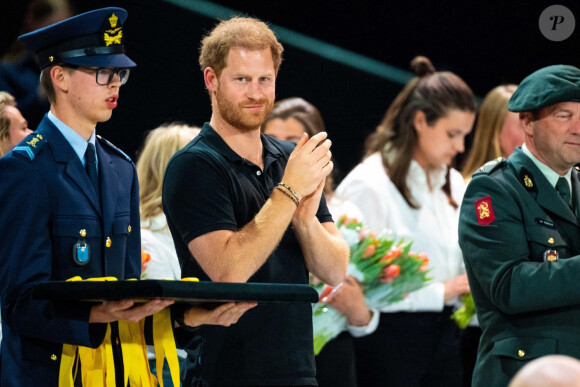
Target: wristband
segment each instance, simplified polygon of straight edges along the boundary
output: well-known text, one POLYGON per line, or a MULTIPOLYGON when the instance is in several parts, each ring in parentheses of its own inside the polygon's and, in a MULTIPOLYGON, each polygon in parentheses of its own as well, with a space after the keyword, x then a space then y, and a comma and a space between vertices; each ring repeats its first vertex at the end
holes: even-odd
POLYGON ((278 186, 275 187, 275 188, 282 193, 292 200, 296 205, 298 208, 299 203, 296 198, 291 195, 278 186))
POLYGON ((287 185, 282 182, 281 182, 277 184, 279 185, 277 186, 281 186, 288 190, 294 197, 298 203, 301 201, 302 197, 294 191, 291 187, 287 185))

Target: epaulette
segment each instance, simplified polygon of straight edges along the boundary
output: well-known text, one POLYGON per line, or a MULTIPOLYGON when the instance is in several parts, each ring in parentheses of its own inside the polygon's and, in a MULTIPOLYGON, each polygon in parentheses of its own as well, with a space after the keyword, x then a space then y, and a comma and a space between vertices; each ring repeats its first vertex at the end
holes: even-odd
POLYGON ((497 157, 497 158, 490 161, 489 161, 475 171, 473 175, 474 177, 479 174, 489 174, 494 170, 503 164, 506 160, 505 158, 501 157, 497 157))
POLYGON ((44 148, 47 143, 46 139, 42 135, 38 133, 33 132, 26 137, 20 144, 11 149, 13 154, 21 156, 30 161, 32 161, 36 156, 44 148))
POLYGON ((111 142, 104 138, 99 135, 97 135, 97 138, 102 141, 102 143, 106 145, 112 149, 116 151, 126 158, 127 161, 132 162, 132 159, 125 153, 117 147, 111 143, 111 142))

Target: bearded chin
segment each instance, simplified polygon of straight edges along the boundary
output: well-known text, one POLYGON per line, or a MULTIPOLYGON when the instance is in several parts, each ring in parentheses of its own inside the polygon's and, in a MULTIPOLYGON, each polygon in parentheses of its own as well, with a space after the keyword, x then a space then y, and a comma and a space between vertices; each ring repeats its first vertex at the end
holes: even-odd
POLYGON ((218 114, 229 124, 240 130, 247 131, 252 131, 260 128, 273 109, 273 101, 263 100, 256 102, 265 106, 264 112, 258 113, 246 112, 243 106, 248 103, 235 104, 228 100, 218 89, 216 97, 218 114))

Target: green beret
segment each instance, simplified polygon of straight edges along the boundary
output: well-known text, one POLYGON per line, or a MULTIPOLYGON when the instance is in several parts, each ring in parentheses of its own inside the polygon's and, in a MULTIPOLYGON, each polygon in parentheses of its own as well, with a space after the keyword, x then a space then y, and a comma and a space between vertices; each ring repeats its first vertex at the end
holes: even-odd
POLYGON ((580 102, 580 69, 569 65, 553 65, 541 69, 526 77, 520 84, 517 89, 508 102, 508 110, 512 112, 530 112, 538 110, 542 108, 564 102, 580 102))

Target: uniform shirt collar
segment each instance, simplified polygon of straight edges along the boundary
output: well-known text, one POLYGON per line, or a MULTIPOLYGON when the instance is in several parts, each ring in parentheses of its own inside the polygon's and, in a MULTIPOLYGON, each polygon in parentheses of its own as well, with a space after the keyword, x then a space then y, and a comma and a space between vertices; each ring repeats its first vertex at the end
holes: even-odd
POLYGON ((567 173, 563 176, 561 176, 547 165, 543 163, 534 156, 527 147, 525 143, 522 146, 522 150, 524 154, 530 158, 534 164, 542 173, 546 178, 551 185, 551 186, 555 187, 557 182, 560 177, 565 177, 571 189, 571 173, 572 169, 570 168, 567 173))
MULTIPOLYGON (((85 154, 89 141, 96 147, 96 132, 94 129, 87 143, 87 141, 84 138, 71 128, 60 120, 50 111, 49 111, 47 115, 50 120, 62 134, 73 149, 79 158, 83 166, 85 166, 85 154)), ((97 160, 98 162, 98 155, 97 160)))

